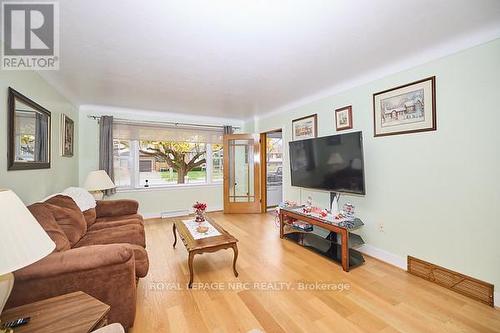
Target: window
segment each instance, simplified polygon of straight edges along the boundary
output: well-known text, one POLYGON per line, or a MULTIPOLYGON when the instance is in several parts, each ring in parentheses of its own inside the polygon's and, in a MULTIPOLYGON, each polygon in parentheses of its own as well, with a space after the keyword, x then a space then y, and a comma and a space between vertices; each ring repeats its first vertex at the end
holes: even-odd
POLYGON ((222 130, 198 128, 195 129, 159 126, 151 126, 139 124, 125 124, 115 123, 114 128, 115 143, 114 156, 114 165, 116 185, 120 188, 144 188, 177 185, 222 183, 222 174, 223 168, 222 130))
POLYGON ((220 143, 216 145, 212 145, 212 180, 217 181, 222 181, 223 179, 223 147, 220 143))
POLYGON ((130 150, 131 145, 130 141, 122 140, 114 140, 114 173, 115 183, 117 187, 131 187, 132 168, 132 164, 130 150))
POLYGON ((22 161, 35 161, 35 149, 36 141, 35 137, 36 129, 36 113, 27 111, 17 110, 16 108, 15 131, 14 137, 15 147, 15 155, 17 160, 22 161))

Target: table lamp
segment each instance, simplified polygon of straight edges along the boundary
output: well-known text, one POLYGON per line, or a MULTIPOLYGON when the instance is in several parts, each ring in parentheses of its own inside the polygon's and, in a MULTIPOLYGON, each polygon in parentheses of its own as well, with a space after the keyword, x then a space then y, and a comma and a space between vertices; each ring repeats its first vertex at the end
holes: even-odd
MULTIPOLYGON (((0 234, 2 238, 0 242, 0 314, 1 314, 12 289, 14 282, 14 276, 12 272, 29 265, 41 259, 51 253, 55 248, 55 244, 40 225, 24 204, 14 192, 0 189, 0 211, 2 211, 2 218, 0 222, 0 234)), ((0 332, 9 332, 9 329, 0 329, 0 332)))
POLYGON ((92 194, 96 200, 101 200, 103 197, 103 190, 111 189, 116 187, 112 180, 108 175, 105 170, 96 170, 98 171, 93 171, 89 173, 84 184, 84 188, 92 194))

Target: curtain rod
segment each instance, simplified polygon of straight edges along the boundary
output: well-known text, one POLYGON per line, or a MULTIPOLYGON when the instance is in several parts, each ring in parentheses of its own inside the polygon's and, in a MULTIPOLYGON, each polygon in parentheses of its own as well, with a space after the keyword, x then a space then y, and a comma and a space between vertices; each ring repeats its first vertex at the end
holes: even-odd
MULTIPOLYGON (((125 119, 119 118, 115 118, 113 119, 120 123, 143 124, 154 125, 187 126, 195 127, 212 128, 218 128, 223 129, 224 125, 206 125, 189 123, 177 122, 152 121, 138 120, 125 119)), ((86 116, 91 119, 98 120, 102 117, 101 116, 91 115, 86 116)), ((231 126, 235 129, 240 129, 240 127, 238 126, 231 126)))

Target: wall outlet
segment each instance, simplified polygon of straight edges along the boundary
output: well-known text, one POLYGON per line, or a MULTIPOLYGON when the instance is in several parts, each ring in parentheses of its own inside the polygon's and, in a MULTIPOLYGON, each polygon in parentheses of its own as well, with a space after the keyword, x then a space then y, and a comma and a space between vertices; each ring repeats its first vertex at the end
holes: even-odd
POLYGON ((378 231, 381 232, 385 232, 384 225, 383 223, 378 223, 378 231))

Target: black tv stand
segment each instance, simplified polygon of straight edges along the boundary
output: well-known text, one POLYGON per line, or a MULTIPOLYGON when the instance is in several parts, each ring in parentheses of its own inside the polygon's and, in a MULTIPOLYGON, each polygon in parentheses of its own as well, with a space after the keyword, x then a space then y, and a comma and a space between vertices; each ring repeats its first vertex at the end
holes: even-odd
POLYGON ((360 265, 365 261, 362 253, 353 248, 365 243, 359 235, 350 232, 363 226, 363 222, 357 218, 347 223, 334 222, 302 212, 301 207, 285 207, 280 209, 280 238, 286 239, 294 242, 334 261, 341 264, 344 271, 349 271, 350 269, 360 265), (291 223, 297 220, 303 221, 315 226, 328 230, 330 233, 325 238, 310 231, 299 230, 291 226, 291 223))

